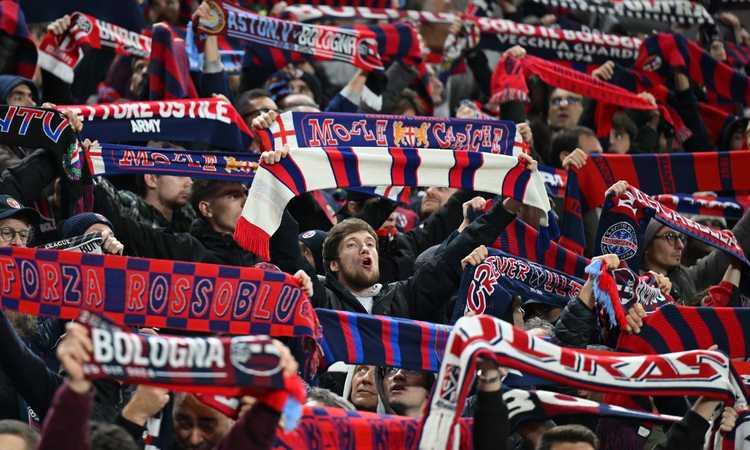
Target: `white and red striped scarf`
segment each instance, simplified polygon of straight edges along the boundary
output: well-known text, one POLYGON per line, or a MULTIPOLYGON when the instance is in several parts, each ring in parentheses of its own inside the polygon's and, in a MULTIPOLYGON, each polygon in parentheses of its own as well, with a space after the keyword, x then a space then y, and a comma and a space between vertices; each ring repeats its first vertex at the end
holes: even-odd
POLYGON ((501 194, 542 210, 545 217, 551 206, 539 171, 531 172, 526 169, 525 164, 513 156, 476 152, 407 148, 351 147, 305 147, 290 149, 288 157, 273 165, 261 164, 256 173, 234 235, 235 240, 244 248, 265 259, 269 259, 269 239, 279 227, 284 209, 292 197, 314 190, 363 186, 439 186, 501 194))
POLYGON ((525 373, 582 389, 630 395, 635 394, 658 396, 703 396, 723 400, 741 406, 746 405, 744 390, 728 357, 721 352, 697 350, 659 355, 631 355, 564 348, 530 335, 506 322, 489 316, 462 317, 455 325, 448 341, 433 395, 428 408, 420 442, 419 449, 454 449, 460 438, 460 429, 457 424, 473 381, 477 357, 492 358, 503 366, 521 370, 525 373))

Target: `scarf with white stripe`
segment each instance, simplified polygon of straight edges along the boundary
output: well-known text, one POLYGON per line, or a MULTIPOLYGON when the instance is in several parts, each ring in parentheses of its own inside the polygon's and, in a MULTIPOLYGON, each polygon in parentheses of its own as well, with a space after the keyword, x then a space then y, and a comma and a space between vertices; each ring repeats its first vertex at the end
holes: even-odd
POLYGON ((419 449, 453 449, 460 438, 460 429, 457 425, 472 383, 478 357, 492 358, 501 365, 578 388, 629 395, 636 394, 658 396, 704 396, 745 406, 746 402, 744 390, 728 357, 720 352, 699 350, 659 355, 626 356, 619 354, 564 348, 530 335, 504 321, 488 316, 475 316, 461 318, 455 325, 449 338, 434 392, 430 402, 420 440, 419 449))
POLYGON ((541 175, 527 170, 523 162, 512 156, 475 152, 405 148, 351 147, 317 147, 290 149, 288 157, 273 165, 260 164, 235 231, 234 238, 242 247, 265 259, 269 258, 269 238, 278 229, 285 206, 293 197, 309 191, 339 187, 392 185, 397 186, 439 186, 501 194, 542 210, 545 218, 551 208, 541 175))

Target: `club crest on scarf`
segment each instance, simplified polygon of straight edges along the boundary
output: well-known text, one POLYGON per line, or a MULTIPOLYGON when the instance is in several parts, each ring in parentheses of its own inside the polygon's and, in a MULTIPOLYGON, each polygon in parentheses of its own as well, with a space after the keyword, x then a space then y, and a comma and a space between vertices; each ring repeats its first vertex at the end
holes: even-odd
POLYGON ((288 112, 277 117, 276 122, 260 135, 263 148, 274 149, 286 144, 292 147, 359 146, 431 148, 510 154, 518 144, 515 124, 507 121, 422 117, 388 116, 354 114, 288 112))
POLYGON ((208 1, 207 3, 210 9, 209 16, 208 18, 200 18, 197 28, 201 31, 208 34, 217 34, 222 32, 226 24, 226 18, 223 10, 215 1, 208 1))
POLYGON ((606 254, 610 253, 615 254, 621 259, 626 261, 634 257, 638 251, 638 242, 636 230, 629 222, 621 221, 609 226, 604 232, 601 239, 602 254, 606 254))
POLYGON ((278 358, 278 351, 275 346, 266 339, 260 338, 256 336, 241 336, 232 338, 231 343, 231 362, 236 369, 247 374, 254 376, 269 376, 274 375, 280 372, 281 368, 278 364, 274 364, 271 358, 263 357, 271 354, 278 358))

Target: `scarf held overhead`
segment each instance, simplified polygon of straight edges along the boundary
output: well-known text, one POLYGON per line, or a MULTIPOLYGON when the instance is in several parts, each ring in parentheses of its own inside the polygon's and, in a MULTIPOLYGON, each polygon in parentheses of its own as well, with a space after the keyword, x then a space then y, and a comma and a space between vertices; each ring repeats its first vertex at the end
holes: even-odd
POLYGON ((267 129, 259 131, 260 145, 265 150, 276 150, 287 144, 290 148, 305 147, 351 146, 356 147, 398 147, 444 149, 495 153, 511 155, 516 154, 523 145, 514 123, 508 121, 422 117, 328 113, 287 112, 278 116, 273 124, 267 129))
POLYGON ((600 14, 604 16, 614 16, 638 19, 645 19, 665 23, 701 24, 706 23, 713 23, 713 19, 701 2, 686 0, 660 0, 656 1, 644 0, 627 1, 615 0, 531 0, 536 3, 555 8, 571 9, 577 11, 600 14))
POLYGON ((44 36, 39 46, 39 63, 40 67, 52 73, 67 83, 72 83, 74 78, 74 69, 83 55, 82 45, 96 49, 109 48, 121 55, 147 58, 151 52, 151 38, 80 12, 76 12, 70 15, 70 25, 61 36, 57 36, 50 31, 44 36))
POLYGON ((252 135, 246 124, 234 107, 227 101, 218 98, 202 99, 127 102, 89 105, 70 105, 58 107, 62 111, 72 111, 78 114, 85 124, 81 133, 82 138, 96 139, 108 142, 145 142, 149 141, 202 142, 225 149, 237 151, 245 150, 252 142, 252 135))
POLYGON ((244 248, 265 259, 269 258, 269 239, 278 229, 285 206, 293 197, 309 191, 338 187, 361 186, 442 186, 500 194, 544 211, 544 218, 551 208, 542 179, 538 172, 527 171, 524 163, 512 156, 475 152, 402 148, 354 147, 335 147, 313 148, 290 149, 289 155, 277 164, 267 165, 261 164, 256 174, 234 234, 235 240, 244 248))
POLYGON ((132 384, 143 384, 166 387, 172 390, 240 396, 245 394, 264 395, 270 391, 287 390, 301 404, 305 397, 303 384, 297 375, 289 376, 284 374, 279 349, 268 336, 211 337, 183 337, 163 335, 150 335, 128 332, 88 312, 81 314, 80 320, 89 329, 92 345, 90 360, 83 365, 84 373, 89 379, 109 378, 132 384))
POLYGON ((320 327, 310 302, 293 278, 287 274, 252 268, 196 263, 16 247, 1 247, 0 252, 0 298, 3 308, 28 314, 74 320, 82 310, 102 315, 118 324, 132 326, 143 326, 200 332, 239 334, 267 334, 272 336, 320 338, 320 327))
POLYGON ((336 27, 311 25, 258 15, 224 2, 209 1, 212 12, 211 20, 201 22, 198 27, 201 31, 212 34, 224 32, 231 37, 244 40, 255 44, 313 56, 317 60, 346 62, 366 71, 383 70, 383 68, 374 34, 363 30, 353 30, 336 27))
POLYGON ((750 265, 731 230, 716 230, 688 219, 663 205, 634 187, 630 186, 621 195, 608 198, 602 211, 596 238, 596 254, 613 253, 626 262, 631 269, 637 271, 642 255, 645 250, 644 235, 650 219, 657 220, 666 226, 732 255, 745 265, 750 265))
POLYGON ((462 431, 456 426, 472 383, 478 357, 493 358, 502 366, 520 370, 578 388, 629 395, 639 393, 643 395, 665 396, 701 395, 745 406, 744 389, 736 377, 729 358, 720 352, 700 350, 649 356, 626 356, 622 354, 593 352, 560 347, 525 332, 507 323, 489 316, 462 317, 454 327, 449 339, 421 434, 420 449, 452 449, 462 431))

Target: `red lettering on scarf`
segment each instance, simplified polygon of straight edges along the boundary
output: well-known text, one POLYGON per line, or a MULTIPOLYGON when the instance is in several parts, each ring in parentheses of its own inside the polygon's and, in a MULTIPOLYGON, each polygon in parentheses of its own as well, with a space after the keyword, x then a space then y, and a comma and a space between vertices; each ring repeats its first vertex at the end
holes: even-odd
POLYGON ((118 161, 118 165, 127 167, 134 166, 151 167, 155 164, 150 160, 148 152, 143 151, 139 151, 125 150, 123 153, 123 157, 118 161))
POLYGON ((0 257, 0 283, 2 283, 2 294, 10 294, 13 289, 14 284, 16 279, 16 266, 14 262, 11 258, 4 257, 0 257))
POLYGON ((262 299, 256 303, 256 307, 254 312, 254 316, 261 319, 267 320, 271 318, 272 312, 267 308, 267 304, 269 296, 271 289, 267 284, 262 287, 262 299))
POLYGON ((126 289, 126 310, 131 311, 139 311, 144 309, 143 300, 146 289, 146 284, 145 277, 139 273, 127 274, 126 289))
POLYGON ((196 318, 200 318, 204 316, 207 311, 210 304, 210 294, 214 287, 212 280, 204 278, 199 280, 195 287, 195 301, 191 303, 191 314, 196 318))
POLYGON ((216 293, 213 299, 214 311, 215 316, 220 318, 227 314, 232 302, 233 292, 231 283, 227 281, 222 281, 216 291, 216 293))
POLYGON ((63 291, 63 300, 65 303, 80 304, 82 296, 80 284, 81 280, 81 274, 79 266, 74 266, 62 265, 63 291))
POLYGON ((292 312, 296 309, 296 305, 301 291, 297 288, 288 285, 284 285, 276 305, 275 314, 276 320, 281 323, 287 323, 289 320, 292 312))
POLYGON ((100 284, 100 277, 101 272, 97 273, 97 270, 89 268, 85 272, 85 279, 86 283, 85 298, 84 300, 86 305, 100 307, 103 303, 104 298, 100 284))
POLYGON ((376 120, 376 146, 388 146, 387 138, 385 134, 388 121, 386 120, 376 120))
POLYGON ((22 260, 20 264, 23 295, 28 298, 32 298, 36 297, 39 287, 39 274, 36 265, 30 261, 26 260, 22 260))
POLYGON ((444 139, 438 134, 441 133, 445 134, 446 127, 445 123, 439 122, 432 125, 432 132, 434 139, 438 142, 439 147, 444 148, 448 148, 450 143, 448 139, 444 139))
POLYGON ((60 296, 58 283, 60 279, 59 268, 54 263, 40 262, 40 269, 42 273, 42 300, 48 302, 57 302, 60 300, 60 296))
POLYGON ((327 118, 323 120, 322 128, 317 119, 309 119, 308 121, 311 131, 311 136, 308 144, 315 147, 327 145, 336 145, 337 143, 333 137, 332 130, 333 119, 327 118))
POLYGON ((168 286, 168 282, 165 276, 161 274, 158 274, 153 277, 149 290, 149 303, 151 311, 155 313, 161 313, 164 309, 167 303, 168 286))
POLYGON ((245 319, 248 314, 252 309, 253 301, 257 292, 258 283, 247 281, 242 281, 238 284, 237 293, 237 298, 234 305, 233 318, 235 320, 240 320, 245 319))
POLYGON ((185 310, 188 302, 188 296, 190 292, 192 284, 190 279, 186 277, 173 277, 173 290, 169 308, 171 314, 178 315, 182 314, 185 310))

